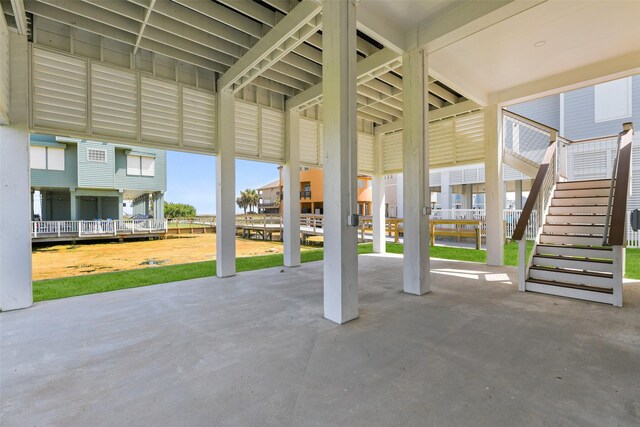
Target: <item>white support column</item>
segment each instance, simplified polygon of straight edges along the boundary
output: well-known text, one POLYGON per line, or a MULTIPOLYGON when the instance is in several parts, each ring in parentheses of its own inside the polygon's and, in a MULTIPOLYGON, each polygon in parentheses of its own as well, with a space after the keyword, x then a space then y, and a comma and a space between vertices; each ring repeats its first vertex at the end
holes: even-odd
POLYGON ((451 209, 452 207, 451 187, 450 182, 450 171, 446 170, 441 173, 441 195, 440 193, 441 199, 441 209, 451 209))
POLYGON ((324 174, 324 317, 340 324, 347 322, 358 317, 358 282, 357 229, 351 218, 357 213, 356 86, 356 17, 355 2, 349 1, 323 0, 323 50, 324 174))
POLYGON ((287 267, 295 267, 300 265, 300 214, 301 210, 300 203, 300 142, 299 119, 299 111, 290 109, 286 113, 286 145, 285 162, 283 166, 283 221, 284 265, 287 267))
POLYGON ((27 34, 21 35, 9 31, 10 77, 10 86, 9 125, 0 127, 0 311, 4 311, 29 307, 33 304, 32 289, 32 268, 31 257, 30 178, 28 112, 28 49, 27 34))
MULTIPOLYGON (((118 198, 118 221, 122 221, 123 219, 123 211, 124 193, 121 191, 119 191, 118 198)), ((72 202, 72 207, 75 208, 75 201, 72 202)), ((75 198, 75 194, 72 194, 70 197, 75 198)))
POLYGON ((164 193, 160 192, 157 193, 157 208, 156 219, 163 219, 165 218, 164 213, 164 193))
POLYGON ((486 215, 486 231, 487 265, 502 266, 504 259, 503 193, 502 141, 501 128, 502 115, 500 108, 496 105, 490 105, 485 108, 484 132, 485 136, 485 169, 486 215))
POLYGON ((217 93, 217 109, 218 153, 216 157, 216 273, 218 277, 228 277, 236 274, 235 233, 235 115, 234 96, 230 91, 222 90, 217 93))
POLYGON ((427 79, 427 58, 423 50, 416 48, 403 56, 403 101, 404 123, 403 140, 404 218, 404 292, 412 294, 421 295, 430 291, 429 228, 428 220, 430 207, 429 190, 428 128, 427 79))
POLYGON ((514 204, 515 209, 522 209, 523 207, 522 199, 523 195, 522 188, 523 181, 521 180, 516 180, 515 183, 515 206, 514 204))
POLYGON ((77 198, 75 189, 71 189, 73 190, 70 190, 70 220, 75 221, 76 221, 78 217, 77 198))
POLYGON ((374 170, 372 188, 373 214, 373 253, 386 253, 386 220, 385 216, 386 206, 385 183, 383 161, 382 134, 374 135, 374 170))

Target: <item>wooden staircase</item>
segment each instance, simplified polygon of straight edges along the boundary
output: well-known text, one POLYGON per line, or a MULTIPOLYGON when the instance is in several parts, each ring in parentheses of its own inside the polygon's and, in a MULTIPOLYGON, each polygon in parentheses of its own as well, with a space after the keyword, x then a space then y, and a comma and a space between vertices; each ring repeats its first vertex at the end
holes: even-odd
POLYGON ((611 179, 582 181, 558 182, 549 205, 545 221, 530 261, 525 286, 525 290, 617 305, 621 305, 621 286, 616 286, 616 282, 614 262, 619 258, 613 247, 602 245, 611 179))

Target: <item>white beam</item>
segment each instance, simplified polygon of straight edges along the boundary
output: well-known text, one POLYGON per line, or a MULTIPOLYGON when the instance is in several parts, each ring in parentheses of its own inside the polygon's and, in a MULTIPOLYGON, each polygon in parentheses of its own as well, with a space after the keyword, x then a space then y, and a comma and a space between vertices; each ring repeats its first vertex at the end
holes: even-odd
POLYGON ((286 144, 285 161, 283 167, 283 223, 284 265, 288 267, 300 266, 300 213, 301 209, 300 204, 300 141, 299 112, 296 110, 287 110, 286 115, 286 144))
POLYGON ((138 34, 135 45, 134 44, 133 52, 134 56, 137 53, 141 39, 142 39, 144 31, 147 25, 150 16, 151 16, 156 0, 151 0, 150 7, 146 10, 145 15, 138 34))
POLYGON ((434 82, 429 84, 429 92, 439 97, 452 104, 456 104, 460 98, 446 89, 434 82))
POLYGON ((250 83, 256 77, 277 62, 305 40, 321 28, 320 4, 315 0, 304 0, 299 4, 262 38, 221 77, 219 82, 221 89, 230 89, 235 92, 250 83))
POLYGON ((393 122, 388 123, 380 126, 376 126, 374 129, 374 134, 377 135, 382 135, 388 133, 394 132, 403 129, 403 119, 400 119, 393 122))
POLYGON ((27 35, 28 31, 28 24, 23 0, 11 0, 11 4, 16 25, 18 33, 22 35, 27 35))
POLYGON ((219 91, 217 95, 217 110, 218 153, 216 157, 216 273, 218 277, 228 277, 236 274, 235 233, 235 118, 234 95, 229 91, 219 91))
MULTIPOLYGON (((492 1, 473 1, 461 2, 461 5, 452 11, 429 21, 419 29, 417 36, 417 42, 428 54, 450 45, 488 27, 518 14, 548 0, 496 0, 492 1)), ((413 42, 415 35, 409 35, 409 43, 413 42)))
POLYGON ((504 106, 524 102, 542 97, 561 93, 609 81, 640 74, 640 49, 633 52, 587 65, 568 71, 506 89, 490 95, 490 101, 504 106))
POLYGON ((356 148, 357 134, 356 101, 356 27, 355 4, 350 1, 323 0, 324 29, 323 34, 323 67, 325 75, 323 80, 324 116, 324 220, 324 314, 326 318, 340 324, 358 318, 358 283, 357 228, 352 220, 357 211, 357 152, 356 148))
POLYGON ((373 219, 373 249, 374 253, 386 253, 386 223, 385 218, 386 210, 385 187, 384 164, 382 141, 382 135, 374 135, 374 170, 372 183, 373 219))
MULTIPOLYGON (((400 63, 401 57, 396 53, 389 49, 383 49, 363 59, 357 63, 357 81, 358 85, 364 84, 387 72, 400 63)), ((322 83, 319 83, 304 91, 287 101, 287 108, 292 108, 305 109, 322 102, 322 83)))
POLYGON ((429 165, 428 130, 427 78, 427 55, 420 49, 414 49, 405 55, 403 60, 404 102, 403 156, 404 250, 404 292, 419 295, 430 292, 429 239, 429 165))
POLYGON ((486 233, 487 265, 503 266, 504 246, 503 207, 503 184, 502 145, 502 116, 501 109, 496 105, 492 105, 485 108, 484 132, 485 144, 485 171, 486 233))
POLYGON ((29 152, 28 107, 29 90, 28 61, 28 48, 27 35, 9 32, 10 72, 10 98, 9 111, 10 125, 0 126, 0 301, 0 311, 4 311, 29 307, 32 303, 32 273, 31 250, 31 204, 29 152))

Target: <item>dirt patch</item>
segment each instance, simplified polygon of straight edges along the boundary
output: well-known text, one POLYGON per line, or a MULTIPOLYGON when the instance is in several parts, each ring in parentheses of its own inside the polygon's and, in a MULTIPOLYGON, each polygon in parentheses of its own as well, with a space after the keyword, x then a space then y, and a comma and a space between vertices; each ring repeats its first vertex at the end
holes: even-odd
MULTIPOLYGON (((170 265, 211 260, 215 260, 216 248, 216 234, 203 234, 148 241, 133 241, 71 245, 67 244, 34 249, 32 253, 34 280, 134 269, 147 267, 152 268, 161 265, 170 265)), ((283 247, 282 242, 267 242, 254 240, 236 239, 236 255, 240 257, 282 253, 283 247)))

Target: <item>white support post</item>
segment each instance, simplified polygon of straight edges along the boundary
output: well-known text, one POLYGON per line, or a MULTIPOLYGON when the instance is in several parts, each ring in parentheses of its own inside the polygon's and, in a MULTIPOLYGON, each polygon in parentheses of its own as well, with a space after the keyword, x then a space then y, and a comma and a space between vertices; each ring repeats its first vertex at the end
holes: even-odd
POLYGON ((522 199, 523 195, 522 187, 523 181, 521 180, 516 180, 515 183, 515 209, 522 209, 523 207, 522 199))
POLYGON ((441 206, 441 209, 452 209, 451 185, 450 184, 450 171, 446 170, 441 173, 441 185, 440 183, 441 190, 441 194, 440 192, 441 198, 440 202, 441 206))
POLYGON ((31 306, 33 302, 32 286, 30 195, 29 134, 28 123, 28 57, 28 45, 26 32, 23 36, 9 31, 10 79, 9 125, 0 127, 0 311, 19 309, 31 306))
POLYGON ((352 218, 357 213, 356 88, 356 18, 355 2, 348 1, 323 0, 323 47, 324 153, 324 215, 323 219, 324 241, 324 317, 332 321, 342 324, 358 317, 358 282, 357 227, 352 218))
POLYGON ((222 90, 217 93, 217 110, 218 152, 216 159, 216 273, 218 277, 228 277, 236 274, 235 233, 235 117, 234 96, 230 91, 222 90))
POLYGON ((77 221, 78 217, 77 197, 76 192, 75 190, 71 190, 70 193, 70 220, 73 221, 77 221))
POLYGON ((429 223, 430 200, 429 195, 428 121, 427 86, 427 57, 422 49, 414 49, 404 55, 403 62, 403 101, 404 125, 403 138, 404 244, 404 291, 411 294, 420 295, 430 292, 429 223))
POLYGON ((295 267, 300 265, 300 213, 301 209, 300 204, 300 150, 299 111, 290 109, 286 113, 286 145, 285 162, 283 166, 283 221, 284 230, 283 234, 284 252, 284 265, 287 267, 295 267))
POLYGON ((504 237, 503 214, 503 180, 501 124, 502 116, 500 108, 496 105, 491 105, 485 108, 484 116, 485 152, 486 230, 487 265, 500 266, 504 264, 504 237))
POLYGON ((613 265, 613 305, 617 307, 623 307, 623 285, 625 266, 625 247, 621 245, 615 245, 612 247, 613 265))
MULTIPOLYGON (((124 194, 121 190, 118 195, 118 220, 120 223, 123 219, 123 210, 124 194)), ((72 208, 75 208, 75 201, 73 201, 72 204, 72 208)), ((75 198, 75 194, 72 194, 71 198, 75 198)), ((74 213, 71 214, 74 215, 74 213)))
POLYGON ((374 135, 374 169, 372 189, 373 213, 373 253, 386 253, 386 224, 385 211, 386 204, 384 171, 383 162, 382 134, 374 135))

